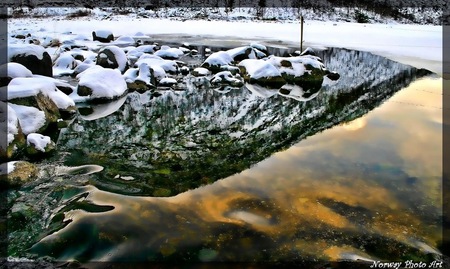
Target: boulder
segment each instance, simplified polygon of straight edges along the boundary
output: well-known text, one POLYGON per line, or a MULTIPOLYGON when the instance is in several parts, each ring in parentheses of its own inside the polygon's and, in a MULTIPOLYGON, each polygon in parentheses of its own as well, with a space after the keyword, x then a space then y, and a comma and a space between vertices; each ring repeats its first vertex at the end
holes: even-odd
POLYGON ((36 133, 30 133, 27 137, 27 144, 26 151, 29 157, 33 157, 34 158, 39 157, 43 157, 48 155, 54 151, 56 147, 56 144, 52 141, 50 137, 46 136, 36 133))
POLYGON ((33 179, 37 178, 38 172, 38 168, 34 164, 24 161, 12 161, 5 164, 0 164, 0 179, 1 185, 5 185, 9 187, 18 187, 33 180, 33 179))
POLYGON ((34 74, 42 75, 52 77, 53 75, 52 64, 53 66, 52 60, 50 56, 46 50, 42 46, 31 44, 12 44, 8 46, 8 57, 10 62, 20 63, 28 69, 34 74))
POLYGON ((99 52, 96 59, 96 64, 101 66, 105 68, 116 69, 120 70, 121 73, 124 73, 129 66, 127 57, 124 51, 120 48, 116 46, 109 46, 102 48, 99 52))
POLYGON ((200 66, 209 70, 213 73, 217 73, 218 72, 223 71, 223 66, 226 66, 231 65, 234 60, 230 54, 224 51, 221 51, 213 53, 206 59, 205 60, 200 66))
POLYGON ((98 41, 104 43, 108 43, 114 40, 114 36, 112 32, 108 30, 97 30, 92 32, 93 39, 94 41, 98 41))
POLYGON ((19 105, 31 106, 37 108, 42 111, 44 111, 49 122, 54 122, 61 117, 65 119, 71 118, 76 113, 77 109, 73 100, 58 88, 59 87, 72 91, 73 90, 69 84, 52 78, 41 76, 34 76, 30 78, 16 78, 11 81, 8 87, 8 98, 9 102, 19 105))
POLYGON ((116 99, 126 94, 127 90, 127 84, 121 73, 117 70, 110 69, 104 68, 100 66, 94 66, 77 75, 77 78, 79 81, 76 93, 80 96, 84 98, 85 101, 92 100, 100 101, 104 100, 108 101, 109 100, 116 99))
POLYGON ((19 155, 25 146, 25 137, 22 131, 18 117, 14 110, 11 106, 4 102, 0 102, 0 126, 2 127, 0 130, 0 137, 4 138, 0 144, 0 160, 4 161, 4 160, 13 158, 19 155))
POLYGON ((56 76, 71 75, 76 67, 77 66, 77 62, 75 58, 73 57, 71 53, 67 52, 59 55, 59 56, 56 60, 53 66, 53 74, 56 76))
POLYGON ((12 62, 8 63, 7 63, 0 66, 0 87, 8 85, 10 81, 14 78, 21 77, 32 77, 33 75, 31 71, 27 68, 21 64, 12 62))
POLYGON ((155 88, 156 82, 153 69, 152 69, 144 62, 139 65, 139 68, 131 68, 127 70, 123 76, 126 82, 129 89, 131 90, 135 90, 139 92, 144 92, 150 89, 155 88))
POLYGON ((243 79, 239 76, 241 75, 233 76, 233 74, 229 71, 223 71, 218 73, 217 73, 212 77, 210 81, 211 85, 216 86, 221 86, 228 85, 234 87, 242 87, 244 84, 243 79))
POLYGON ((282 76, 280 72, 275 66, 268 62, 263 60, 251 59, 247 59, 240 62, 238 66, 241 70, 241 74, 242 74, 245 81, 251 83, 256 83, 264 86, 268 86, 274 88, 278 88, 285 84, 286 82, 282 76))

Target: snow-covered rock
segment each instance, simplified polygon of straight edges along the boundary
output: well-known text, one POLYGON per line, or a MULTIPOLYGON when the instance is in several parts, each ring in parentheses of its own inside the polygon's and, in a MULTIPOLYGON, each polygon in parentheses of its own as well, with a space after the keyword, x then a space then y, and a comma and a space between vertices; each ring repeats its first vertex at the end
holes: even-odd
POLYGON ((27 137, 27 146, 26 150, 28 155, 31 156, 41 156, 45 154, 48 154, 54 151, 56 147, 56 144, 52 141, 50 137, 42 135, 38 133, 30 133, 27 137))
POLYGON ((14 110, 11 106, 4 102, 0 102, 0 137, 6 138, 6 144, 1 142, 0 147, 0 160, 5 160, 12 157, 17 155, 25 145, 25 137, 20 126, 19 120, 14 110), (4 120, 7 118, 6 123, 4 120))
POLYGON ((104 43, 108 43, 114 40, 114 36, 112 32, 108 30, 97 30, 92 32, 93 39, 94 41, 98 41, 104 43))
MULTIPOLYGON (((73 115, 76 111, 75 103, 71 98, 57 88, 57 83, 64 87, 64 82, 59 82, 52 78, 35 76, 30 78, 15 78, 9 83, 8 90, 8 100, 13 103, 22 104, 25 102, 42 110, 54 114, 58 119, 60 115, 67 116, 73 115), (56 106, 57 112, 54 111, 54 106, 56 106), (45 97, 39 97, 41 93, 45 97), (47 102, 46 98, 50 99, 47 102)), ((69 85, 65 87, 70 87, 69 85)))
MULTIPOLYGON (((156 72, 157 71, 155 67, 159 67, 163 69, 166 72, 170 74, 176 74, 179 72, 179 68, 178 63, 172 60, 167 60, 160 57, 156 55, 146 54, 142 54, 137 61, 134 66, 137 67, 142 63, 147 63, 147 65, 151 67, 156 72)), ((155 78, 159 76, 155 73, 155 78)))
POLYGON ((164 59, 174 60, 177 59, 184 54, 184 52, 178 48, 173 48, 162 46, 161 49, 155 52, 154 55, 158 56, 164 59))
POLYGON ((33 75, 31 71, 24 66, 18 63, 15 63, 11 62, 1 65, 0 66, 0 87, 8 85, 10 81, 14 78, 19 77, 30 77, 33 75))
POLYGON ((136 68, 131 68, 127 70, 123 76, 126 82, 129 89, 138 91, 139 92, 143 92, 147 90, 155 87, 156 82, 155 78, 153 74, 153 69, 150 68, 147 63, 143 62, 136 68))
POLYGON ((230 54, 224 51, 220 51, 218 52, 212 53, 200 66, 209 70, 214 73, 216 73, 222 71, 221 67, 230 65, 233 61, 233 59, 230 55, 230 54))
POLYGON ((124 95, 127 91, 127 85, 121 73, 117 70, 104 68, 100 66, 94 66, 77 75, 77 79, 79 80, 77 91, 77 96, 73 94, 70 96, 77 101, 97 100, 105 99, 109 100, 118 98, 124 95))
POLYGON ((235 76, 234 77, 230 71, 222 71, 218 73, 217 73, 211 78, 210 82, 213 86, 224 85, 229 85, 235 87, 240 87, 244 85, 243 80, 240 76, 240 75, 235 76))
POLYGON ((37 177, 38 171, 37 167, 33 164, 25 161, 12 161, 5 164, 0 164, 0 181, 4 184, 8 185, 10 187, 17 187, 31 181, 37 177), (3 168, 6 168, 5 171, 3 171, 3 168))
POLYGON ((164 78, 159 81, 158 86, 161 87, 171 87, 177 84, 177 81, 175 79, 171 78, 167 78, 169 77, 165 78, 164 78))
POLYGON ((37 74, 51 77, 53 75, 52 68, 52 60, 50 56, 47 51, 43 47, 39 45, 29 44, 8 44, 8 58, 9 62, 13 62, 20 63, 28 69, 34 74, 37 74))
POLYGON ((53 72, 54 76, 59 76, 68 75, 72 74, 77 65, 77 62, 71 53, 62 53, 56 60, 53 66, 53 72))
POLYGON ((9 104, 16 114, 23 132, 26 135, 36 132, 41 132, 45 130, 49 123, 49 120, 45 113, 37 108, 29 106, 18 105, 14 104, 9 104))
POLYGON ((241 61, 238 65, 241 70, 241 74, 243 75, 245 81, 252 83, 256 83, 273 87, 281 87, 285 82, 279 70, 275 66, 268 62, 263 60, 249 59, 241 61))
POLYGON ((96 61, 96 64, 101 66, 105 68, 117 69, 122 73, 124 73, 128 67, 128 60, 126 55, 124 51, 120 48, 116 46, 112 45, 113 46, 107 46, 101 49, 98 54, 96 61))
POLYGON ((123 47, 135 45, 135 43, 136 43, 134 38, 130 36, 120 36, 120 37, 115 40, 115 41, 110 44, 112 44, 119 47, 123 47))
POLYGON ((211 72, 207 69, 202 67, 198 67, 196 68, 192 71, 192 75, 196 77, 200 77, 209 75, 211 72))

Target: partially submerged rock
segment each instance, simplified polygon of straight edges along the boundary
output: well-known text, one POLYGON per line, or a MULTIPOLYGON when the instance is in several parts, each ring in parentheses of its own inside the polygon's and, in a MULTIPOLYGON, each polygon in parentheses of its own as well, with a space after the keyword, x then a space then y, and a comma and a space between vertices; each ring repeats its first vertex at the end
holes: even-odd
POLYGON ((244 85, 243 79, 239 76, 241 75, 233 76, 233 74, 229 71, 223 71, 216 74, 211 78, 210 83, 214 86, 221 86, 228 85, 234 87, 240 87, 244 85))
POLYGON ((287 82, 282 77, 280 72, 275 66, 268 62, 263 60, 249 59, 241 61, 238 65, 241 70, 241 74, 242 74, 245 81, 251 83, 257 83, 261 85, 266 85, 272 87, 280 87, 287 82))
POLYGON ((153 69, 149 67, 147 63, 143 62, 139 66, 139 68, 131 68, 127 70, 123 76, 126 82, 129 89, 131 90, 135 90, 139 92, 144 92, 150 89, 155 88, 156 82, 153 69))

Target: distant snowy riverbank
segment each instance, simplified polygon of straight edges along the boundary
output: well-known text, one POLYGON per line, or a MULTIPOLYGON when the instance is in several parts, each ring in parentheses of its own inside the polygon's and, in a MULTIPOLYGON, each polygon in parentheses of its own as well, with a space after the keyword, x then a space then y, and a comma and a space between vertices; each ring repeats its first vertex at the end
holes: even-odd
MULTIPOLYGON (((62 41, 73 38, 73 35, 81 34, 89 37, 94 30, 103 29, 112 31, 116 36, 125 35, 132 35, 137 32, 141 32, 147 35, 180 34, 180 42, 183 42, 183 36, 199 36, 199 38, 222 37, 227 40, 236 39, 263 42, 278 42, 285 45, 294 46, 299 46, 300 38, 300 26, 298 22, 289 22, 225 21, 188 20, 183 21, 166 19, 146 18, 137 18, 130 16, 118 15, 108 20, 85 17, 74 19, 57 18, 53 17, 43 18, 24 18, 8 20, 8 30, 10 34, 25 31, 31 31, 36 35, 57 37, 62 41)), ((368 51, 381 55, 400 62, 429 70, 442 76, 442 27, 430 25, 386 24, 364 24, 348 22, 316 21, 306 19, 303 33, 304 46, 321 47, 337 47, 368 51)))

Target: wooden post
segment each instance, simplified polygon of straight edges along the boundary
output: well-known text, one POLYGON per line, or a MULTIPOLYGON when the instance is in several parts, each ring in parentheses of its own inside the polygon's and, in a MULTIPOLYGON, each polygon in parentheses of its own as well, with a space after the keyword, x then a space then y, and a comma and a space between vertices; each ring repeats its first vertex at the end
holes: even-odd
POLYGON ((300 16, 301 24, 301 29, 300 44, 300 53, 304 52, 303 51, 302 47, 303 43, 303 25, 304 19, 303 21, 303 16, 300 16))

